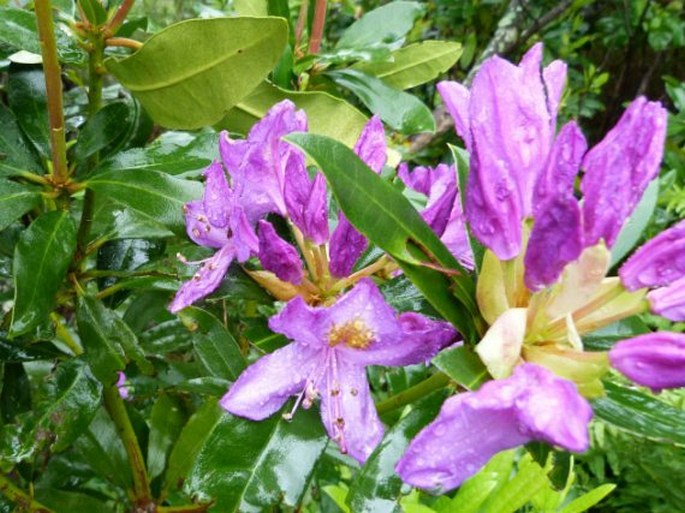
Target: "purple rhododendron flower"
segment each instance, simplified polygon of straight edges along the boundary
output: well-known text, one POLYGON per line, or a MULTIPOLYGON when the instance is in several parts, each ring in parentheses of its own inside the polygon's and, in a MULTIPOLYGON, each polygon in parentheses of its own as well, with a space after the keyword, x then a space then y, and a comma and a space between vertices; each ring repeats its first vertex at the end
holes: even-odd
POLYGON ((293 103, 287 100, 275 105, 262 120, 253 126, 246 140, 231 140, 225 131, 220 134, 219 142, 222 164, 214 161, 205 172, 205 188, 202 200, 190 202, 184 207, 188 235, 197 245, 219 249, 212 257, 197 263, 203 264, 192 278, 181 287, 169 307, 171 312, 176 312, 213 292, 219 287, 233 259, 243 262, 259 251, 260 241, 255 230, 258 221, 269 213, 278 213, 284 215, 286 211, 283 188, 286 163, 293 166, 298 162, 304 167, 304 156, 300 151, 280 140, 282 136, 293 131, 305 130, 307 126, 305 112, 296 110, 293 103), (226 170, 233 180, 229 185, 226 170))
POLYGON ((636 383, 651 388, 655 393, 667 388, 685 387, 685 334, 669 332, 657 332, 643 335, 617 343, 609 352, 609 356, 612 366, 636 383))
POLYGON ((416 436, 396 466, 396 471, 406 483, 426 489, 442 492, 455 488, 475 473, 496 453, 536 440, 542 441, 576 452, 584 452, 589 446, 588 424, 592 416, 590 404, 580 395, 572 382, 560 378, 543 368, 533 364, 522 364, 509 378, 486 383, 478 391, 462 393, 448 399, 443 405, 438 417, 416 436))
POLYGON ((290 396, 298 395, 292 412, 300 405, 307 409, 318 396, 321 401, 321 417, 328 433, 340 446, 342 452, 347 453, 363 463, 382 438, 383 428, 375 409, 365 371, 367 365, 405 365, 427 361, 443 347, 455 339, 456 333, 447 323, 431 320, 415 313, 397 314, 385 301, 375 284, 369 279, 364 279, 329 307, 311 307, 299 296, 289 302, 281 312, 269 320, 270 329, 293 340, 291 344, 261 358, 244 371, 222 399, 220 404, 231 413, 254 420, 262 420, 279 410, 290 396))
POLYGON ((125 373, 121 371, 118 371, 118 378, 116 384, 119 394, 122 399, 128 399, 130 395, 129 387, 126 383, 127 379, 125 373))
POLYGON ((421 213, 423 218, 448 248, 462 266, 468 269, 474 269, 474 261, 465 226, 456 176, 456 169, 452 166, 441 164, 434 168, 420 166, 415 168, 410 172, 408 166, 404 163, 398 168, 398 177, 410 188, 427 196, 427 203, 425 208, 421 213))

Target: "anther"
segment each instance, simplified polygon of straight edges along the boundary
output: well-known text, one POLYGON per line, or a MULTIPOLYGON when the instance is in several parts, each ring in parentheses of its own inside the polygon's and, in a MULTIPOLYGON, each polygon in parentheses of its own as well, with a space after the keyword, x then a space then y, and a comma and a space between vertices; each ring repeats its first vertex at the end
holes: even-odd
POLYGON ((283 415, 282 413, 282 418, 287 421, 291 421, 293 417, 292 413, 284 413, 283 415))
POLYGON ((197 228, 193 228, 192 232, 195 237, 200 237, 201 233, 197 228))
POLYGON ((352 388, 351 387, 350 392, 352 396, 357 396, 358 394, 358 389, 354 388, 352 388))

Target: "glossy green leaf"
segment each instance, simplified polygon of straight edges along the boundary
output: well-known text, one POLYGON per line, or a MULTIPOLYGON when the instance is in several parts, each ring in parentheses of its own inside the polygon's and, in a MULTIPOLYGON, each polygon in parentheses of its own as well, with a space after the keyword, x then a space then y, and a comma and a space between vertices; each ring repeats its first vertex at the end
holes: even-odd
POLYGON ((61 285, 76 248, 76 225, 67 211, 53 211, 38 217, 21 236, 15 248, 13 265, 15 290, 14 305, 10 335, 16 336, 27 332, 46 319, 54 304, 55 296, 61 285))
POLYGON ((87 21, 96 26, 103 24, 107 19, 107 12, 99 0, 77 0, 79 5, 86 17, 87 21))
POLYGON ((582 339, 584 348, 597 351, 608 351, 615 343, 641 334, 648 333, 650 329, 639 316, 636 315, 622 320, 588 334, 583 335, 582 339))
POLYGON ((0 361, 4 362, 17 363, 39 360, 49 360, 57 358, 65 354, 50 342, 36 342, 26 345, 19 344, 15 341, 9 341, 0 336, 0 361))
POLYGON ((119 170, 137 170, 141 172, 148 170, 162 171, 166 174, 175 175, 203 170, 218 156, 218 137, 216 133, 193 134, 182 132, 166 132, 145 148, 136 148, 118 153, 102 161, 99 166, 97 172, 101 173, 106 171, 119 170))
POLYGON ((147 468, 150 479, 154 479, 164 471, 169 454, 182 429, 185 422, 185 416, 178 400, 164 393, 158 397, 153 406, 150 416, 150 430, 147 455, 147 468))
POLYGON ((233 0, 233 7, 238 14, 246 16, 268 16, 268 0, 233 0))
POLYGON ((382 283, 379 288, 383 294, 386 301, 398 312, 416 312, 426 314, 433 316, 437 316, 435 311, 426 300, 426 299, 411 281, 406 276, 402 275, 382 283))
POLYGON ((139 212, 129 208, 125 205, 102 196, 96 196, 92 230, 92 237, 103 241, 120 239, 139 238, 153 239, 173 236, 174 233, 155 220, 139 212))
POLYGON ((410 134, 435 131, 435 119, 430 109, 415 96, 397 89, 388 86, 382 80, 357 70, 347 69, 332 71, 327 73, 337 84, 348 89, 357 96, 371 112, 380 116, 382 120, 395 130, 405 134, 410 134))
POLYGON ((456 42, 440 41, 426 41, 409 45, 395 51, 391 55, 391 60, 384 62, 359 62, 355 64, 351 68, 379 78, 387 85, 393 88, 401 90, 412 88, 433 80, 453 66, 459 58, 462 52, 462 45, 456 42))
POLYGON ((16 116, 22 130, 44 158, 50 158, 50 139, 47 106, 47 95, 44 75, 41 66, 31 66, 11 64, 8 76, 7 91, 10 107, 16 116))
POLYGON ((41 405, 36 409, 42 413, 36 426, 37 434, 40 430, 53 434, 52 440, 51 451, 58 452, 65 450, 87 429, 100 405, 102 386, 91 374, 81 360, 73 359, 60 364, 47 384, 48 390, 41 405))
POLYGON ((122 59, 110 58, 105 63, 110 72, 137 97, 154 120, 165 127, 193 129, 218 122, 235 105, 251 92, 268 74, 281 56, 287 40, 287 22, 280 18, 261 18, 236 17, 182 21, 153 35, 135 54, 122 59))
POLYGON ((22 9, 6 7, 0 7, 0 42, 4 43, 14 48, 26 50, 37 54, 41 53, 37 30, 35 15, 30 11, 22 9))
POLYGON ((399 511, 398 502, 401 495, 402 481, 397 475, 394 468, 414 436, 434 418, 440 407, 442 396, 432 398, 426 401, 403 418, 386 434, 382 441, 368 459, 351 484, 347 499, 350 509, 356 513, 370 512, 377 513, 391 513, 399 511))
POLYGON ((342 35, 336 46, 338 48, 363 48, 376 45, 384 45, 401 44, 405 36, 411 29, 416 21, 423 13, 423 7, 419 2, 395 1, 367 13, 349 27, 342 35))
POLYGON ((165 226, 178 233, 184 233, 183 205, 187 202, 202 197, 202 185, 198 182, 175 178, 156 171, 118 170, 98 174, 86 182, 87 186, 96 192, 112 199, 135 210, 146 217, 165 226))
POLYGON ((3 128, 0 131, 0 176, 9 176, 16 175, 23 171, 41 172, 42 169, 34 152, 25 139, 14 114, 0 102, 0 126, 3 128))
POLYGON ((407 200, 399 191, 368 168, 352 151, 342 144, 326 137, 310 134, 292 134, 285 138, 304 150, 321 168, 337 201, 347 217, 364 235, 394 258, 402 268, 407 276, 424 294, 433 307, 457 327, 467 340, 475 340, 474 316, 478 316, 474 298, 474 286, 471 279, 407 200), (456 269, 460 274, 450 279, 440 272, 421 264, 426 261, 447 269, 456 269))
POLYGON ((217 126, 232 131, 246 134, 255 122, 261 119, 273 105, 285 99, 289 99, 306 112, 308 119, 308 129, 310 133, 325 135, 341 141, 350 147, 354 146, 367 120, 361 112, 345 101, 323 92, 296 92, 284 90, 264 81, 249 95, 233 108, 217 126))
POLYGON ((463 346, 445 349, 433 358, 432 363, 452 379, 468 390, 476 390, 489 379, 489 374, 483 363, 476 353, 469 347, 463 346))
POLYGON ((611 265, 613 266, 622 260, 633 248, 640 239, 651 218, 657 203, 659 191, 659 179, 657 178, 650 183, 632 214, 622 228, 614 244, 611 248, 611 265))
POLYGON ((82 511, 90 513, 112 513, 114 504, 106 502, 91 495, 77 492, 60 490, 53 487, 46 486, 44 487, 36 487, 35 492, 36 499, 42 504, 53 509, 55 511, 73 512, 82 511))
POLYGON ((546 469, 537 464, 530 455, 524 455, 518 463, 518 467, 514 476, 497 489, 497 493, 490 496, 486 502, 483 510, 487 513, 514 513, 518 511, 546 486, 546 469))
POLYGON ((2 230, 24 214, 40 204, 41 200, 41 195, 39 189, 9 181, 0 179, 0 230, 2 230))
POLYGON ((581 513, 589 510, 603 499, 616 488, 616 484, 604 484, 571 501, 559 513, 581 513))
POLYGON ((185 492, 204 500, 214 499, 216 511, 228 512, 258 513, 281 504, 292 507, 298 504, 305 491, 315 465, 326 445, 328 439, 324 431, 317 411, 300 409, 291 421, 286 421, 278 414, 258 423, 223 413, 205 439, 184 485, 185 492))
MULTIPOLYGON (((75 161, 82 162, 97 152, 109 147, 111 153, 123 144, 130 133, 134 122, 134 113, 127 103, 123 101, 118 101, 106 105, 93 116, 89 118, 81 129, 76 143, 73 149, 73 156, 75 161)), ((107 157, 106 152, 101 157, 107 157)))
POLYGON ((17 414, 31 410, 32 406, 31 401, 31 389, 27 374, 22 363, 16 362, 3 362, 1 367, 2 385, 0 392, 0 412, 3 423, 12 422, 15 418, 17 414))
POLYGON ((218 378, 228 379, 234 381, 245 367, 245 360, 236 341, 220 320, 207 311, 193 307, 182 310, 179 315, 192 334, 193 346, 195 355, 211 375, 218 378))
POLYGON ((681 444, 685 444, 685 412, 635 389, 609 382, 604 382, 606 396, 593 401, 592 404, 596 417, 602 420, 639 436, 681 444))
MULTIPOLYGON (((79 298, 77 313, 78 327, 87 360, 94 375, 105 384, 113 384, 117 378, 117 372, 125 368, 124 353, 119 340, 134 335, 129 331, 120 331, 125 324, 116 321, 117 314, 106 308, 100 301, 87 296, 79 298)), ((138 345, 135 341, 128 345, 138 345)))

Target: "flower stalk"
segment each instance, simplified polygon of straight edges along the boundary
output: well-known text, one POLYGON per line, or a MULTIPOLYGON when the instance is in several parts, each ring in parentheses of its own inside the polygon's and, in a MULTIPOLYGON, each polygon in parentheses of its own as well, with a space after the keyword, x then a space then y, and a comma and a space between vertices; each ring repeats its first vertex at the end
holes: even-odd
POLYGON ((309 43, 309 54, 317 54, 320 50, 324 30, 327 7, 327 0, 316 0, 313 23, 312 24, 312 31, 309 43))
POLYGON ((377 404, 376 408, 379 415, 383 415, 396 409, 414 402, 425 397, 430 394, 447 386, 450 382, 450 378, 445 374, 441 372, 437 372, 423 381, 377 404))
POLYGON ((14 503, 18 510, 25 511, 32 513, 54 513, 53 510, 36 501, 28 494, 15 485, 6 475, 0 473, 0 493, 14 503))
POLYGON ((47 96, 48 112, 50 127, 50 138, 52 153, 52 181, 57 186, 62 186, 68 182, 69 176, 66 154, 66 143, 62 92, 61 69, 58 58, 52 15, 52 8, 50 0, 39 0, 34 3, 41 49, 47 96))

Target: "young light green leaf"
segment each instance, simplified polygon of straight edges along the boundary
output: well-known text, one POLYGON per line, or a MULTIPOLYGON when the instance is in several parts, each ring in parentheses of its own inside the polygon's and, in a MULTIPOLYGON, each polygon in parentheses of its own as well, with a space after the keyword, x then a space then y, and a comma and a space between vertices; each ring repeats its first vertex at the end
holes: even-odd
POLYGON ((572 501, 562 509, 559 513, 581 513, 588 510, 597 504, 616 488, 616 484, 604 484, 577 498, 572 501))
POLYGON ((76 225, 67 211, 53 211, 38 217, 22 234, 15 248, 13 265, 15 292, 10 335, 14 336, 26 333, 46 319, 54 304, 55 296, 61 285, 76 248, 76 225))
POLYGON ((345 30, 335 48, 363 48, 378 45, 385 45, 400 46, 406 35, 411 29, 416 21, 423 13, 423 7, 419 2, 401 1, 395 1, 369 12, 345 30))
POLYGON ((202 197, 202 185, 198 182, 175 178, 159 172, 150 170, 143 172, 132 169, 111 171, 96 175, 86 182, 87 187, 124 205, 178 233, 183 233, 184 229, 183 210, 184 203, 202 197))
POLYGON ((623 259, 637 243, 648 224, 651 218, 657 203, 659 192, 659 180, 657 176, 647 188, 632 214, 622 228, 614 244, 611 249, 611 266, 615 265, 623 259))
POLYGON ((444 41, 425 41, 409 45, 392 52, 390 60, 382 62, 358 62, 350 68, 380 78, 386 85, 399 90, 409 89, 433 80, 453 66, 459 58, 462 52, 462 47, 460 43, 444 41))
POLYGON ((515 513, 527 503, 541 490, 546 486, 546 469, 537 464, 530 455, 527 454, 519 461, 517 470, 514 476, 503 484, 498 490, 496 494, 491 495, 485 503, 484 510, 487 513, 515 513))
POLYGON ((435 131, 435 119, 430 109, 415 96, 397 89, 388 86, 382 80, 357 70, 349 69, 328 72, 327 75, 339 85, 348 89, 358 97, 372 113, 378 114, 385 123, 402 133, 409 134, 435 131))
POLYGON ((292 134, 285 138, 304 150, 319 165, 327 179, 337 201, 347 217, 364 235, 395 259, 408 277, 424 294, 433 307, 457 327, 466 340, 476 340, 476 330, 474 323, 479 321, 474 298, 474 286, 470 277, 403 195, 394 187, 372 171, 348 148, 341 143, 326 137, 310 134, 292 134), (431 267, 436 265, 443 268, 456 270, 458 274, 450 278, 431 267))
POLYGON ((592 404, 596 417, 636 435, 658 440, 664 440, 680 444, 685 444, 685 412, 669 405, 655 398, 633 389, 610 382, 604 382, 606 396, 593 401, 592 404))
POLYGON ((273 17, 256 18, 236 17, 188 20, 173 25, 155 34, 134 54, 123 59, 109 58, 105 63, 110 72, 137 97, 154 120, 165 127, 193 129, 218 122, 235 105, 251 92, 268 74, 281 56, 287 40, 288 25, 285 19, 273 17))
POLYGON ((309 132, 331 137, 343 142, 349 147, 353 147, 368 119, 361 112, 347 102, 324 92, 301 92, 287 91, 267 82, 264 82, 232 109, 228 113, 225 118, 218 123, 216 127, 246 134, 255 122, 261 119, 273 105, 285 99, 293 101, 299 108, 304 109, 307 114, 309 132))
POLYGON ((40 204, 41 199, 41 195, 38 189, 6 180, 0 179, 0 230, 2 230, 24 214, 40 204))

